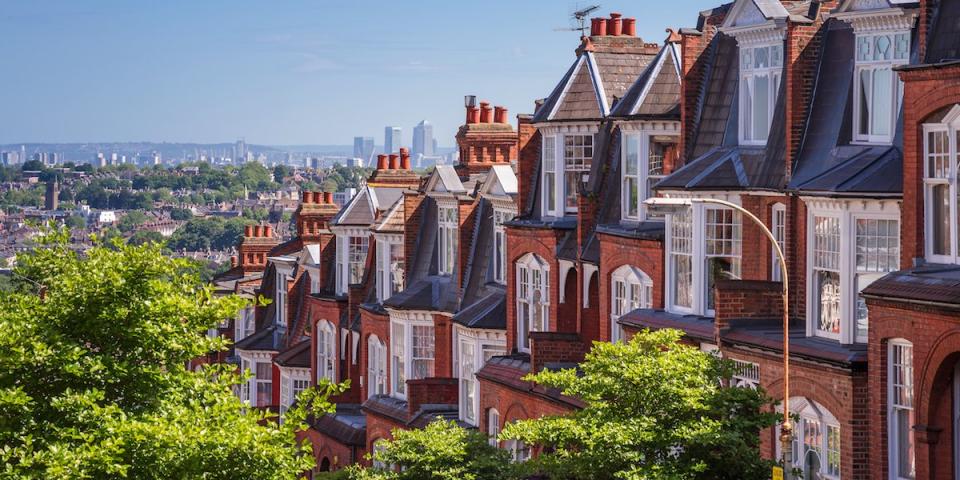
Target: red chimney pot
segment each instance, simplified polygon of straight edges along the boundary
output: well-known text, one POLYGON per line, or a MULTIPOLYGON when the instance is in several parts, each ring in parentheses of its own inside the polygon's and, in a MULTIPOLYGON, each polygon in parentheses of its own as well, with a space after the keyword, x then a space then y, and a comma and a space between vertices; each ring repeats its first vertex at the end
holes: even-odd
POLYGON ((272 238, 272 226, 268 225, 264 226, 263 230, 264 234, 264 237, 271 238, 272 238))
POLYGON ((333 192, 324 192, 323 195, 324 199, 324 203, 331 204, 335 203, 334 202, 333 197, 333 192))
POLYGON ((387 155, 381 154, 377 156, 378 160, 377 167, 378 170, 384 170, 388 168, 388 164, 387 155))
POLYGON ((244 231, 244 236, 248 238, 253 237, 253 226, 251 225, 246 225, 244 231))
POLYGON ((312 197, 313 195, 313 203, 315 203, 319 204, 323 203, 322 198, 322 192, 313 192, 312 197))
POLYGON ((504 124, 508 123, 507 116, 508 111, 507 108, 500 106, 495 107, 495 112, 494 119, 495 123, 504 124))
POLYGON ((607 24, 606 19, 602 18, 591 18, 591 36, 605 36, 606 34, 607 24))
POLYGON ((623 35, 628 36, 636 36, 636 18, 623 18, 622 22, 623 28, 623 35))
POLYGON ((301 195, 302 197, 302 202, 303 204, 307 204, 311 203, 312 199, 312 195, 311 192, 307 191, 302 191, 301 195))
POLYGON ((622 34, 621 13, 611 13, 609 22, 608 27, 609 35, 614 36, 618 36, 622 34))
POLYGON ((236 255, 232 255, 234 256, 231 256, 231 266, 233 267, 237 267, 239 263, 238 258, 236 255))
POLYGON ((400 169, 399 168, 400 164, 399 159, 399 155, 395 154, 390 154, 389 157, 389 169, 394 170, 400 169))
POLYGON ((263 236, 263 229, 261 225, 257 225, 255 226, 254 227, 254 237, 258 238, 263 236))

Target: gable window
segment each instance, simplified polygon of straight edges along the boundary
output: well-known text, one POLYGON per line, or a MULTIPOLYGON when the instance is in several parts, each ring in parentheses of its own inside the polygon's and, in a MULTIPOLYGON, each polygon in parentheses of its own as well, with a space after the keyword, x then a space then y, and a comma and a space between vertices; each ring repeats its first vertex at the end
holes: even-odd
POLYGON ((507 236, 506 238, 504 223, 514 216, 512 213, 504 210, 494 209, 494 279, 497 283, 506 284, 506 271, 507 263, 506 259, 507 253, 507 236))
POLYGON ((579 188, 587 181, 591 165, 593 153, 593 135, 564 135, 564 197, 565 213, 577 213, 578 207, 579 188))
POLYGON ((360 237, 349 237, 349 284, 358 284, 362 282, 368 247, 368 237, 364 236, 360 237))
POLYGON ((277 325, 283 327, 287 325, 286 311, 287 303, 287 275, 278 272, 276 279, 276 307, 275 312, 277 325))
POLYGON ((337 235, 337 267, 336 271, 337 283, 337 294, 342 295, 347 293, 349 285, 362 283, 364 273, 369 241, 368 236, 364 234, 344 235, 337 235))
POLYGON ((642 221, 648 218, 656 218, 647 212, 642 202, 653 195, 653 186, 664 177, 663 167, 665 157, 675 150, 676 142, 675 137, 663 136, 652 136, 648 134, 624 134, 624 138, 621 156, 623 160, 621 194, 621 219, 628 222, 642 221))
POLYGON ((888 387, 888 415, 889 463, 891 478, 899 480, 912 479, 916 478, 915 465, 915 441, 913 429, 915 422, 913 399, 914 394, 913 381, 913 355, 912 344, 903 340, 894 340, 889 343, 888 387))
POLYGON ((856 141, 876 143, 891 143, 902 96, 902 85, 893 68, 908 63, 910 46, 909 32, 858 33, 856 37, 856 64, 854 72, 854 137, 856 141))
POLYGON ((924 178, 925 228, 924 232, 926 257, 930 262, 955 264, 960 262, 960 230, 958 226, 960 189, 958 189, 958 161, 960 161, 960 142, 958 132, 960 125, 960 106, 954 106, 942 123, 924 124, 924 178))
POLYGON ((529 352, 529 331, 549 331, 549 267, 543 259, 533 254, 527 254, 516 263, 517 287, 517 348, 521 351, 529 352))
POLYGON ((378 239, 377 258, 377 292, 379 301, 383 302, 402 289, 404 278, 404 263, 403 246, 401 242, 382 239, 378 239))
POLYGON ((899 268, 899 214, 885 212, 896 208, 849 202, 822 202, 811 205, 808 228, 808 290, 809 332, 815 335, 839 340, 843 343, 868 342, 868 309, 860 293, 874 281, 899 268))
POLYGON ((451 207, 438 207, 439 216, 438 225, 439 249, 439 273, 442 275, 452 275, 455 270, 458 245, 458 210, 456 206, 451 207))
POLYGON ((740 143, 747 145, 765 145, 769 134, 769 130, 775 107, 782 69, 783 49, 782 44, 760 45, 741 45, 740 50, 740 143))
MULTIPOLYGON (((786 212, 785 205, 778 203, 771 208, 772 230, 774 237, 782 252, 786 255, 785 239, 786 223, 786 212)), ((774 249, 771 249, 771 281, 777 282, 782 281, 782 275, 779 257, 774 249)))
POLYGON ((369 336, 367 346, 367 356, 368 364, 367 368, 368 398, 377 395, 387 394, 386 355, 386 347, 375 334, 369 336))
POLYGON ((542 155, 543 173, 543 203, 546 215, 558 215, 557 200, 557 193, 559 186, 556 181, 557 177, 556 136, 543 136, 543 151, 542 155))
POLYGON ((406 319, 399 321, 391 321, 391 367, 393 394, 399 398, 406 398, 405 384, 407 380, 429 378, 434 376, 435 360, 435 329, 431 320, 413 320, 406 319))
POLYGON ((619 318, 623 315, 639 308, 652 308, 652 280, 642 271, 636 267, 625 265, 616 269, 611 276, 612 281, 611 310, 611 342, 618 342, 624 337, 622 327, 618 322, 619 318))
POLYGON ((739 279, 741 267, 741 221, 739 213, 725 208, 696 204, 680 213, 670 215, 668 249, 667 253, 668 263, 668 309, 678 313, 692 313, 702 315, 713 315, 715 286, 717 281, 723 279, 739 279))
POLYGON ((316 346, 317 356, 317 363, 316 368, 318 385, 321 381, 326 380, 332 383, 335 382, 336 340, 336 330, 330 321, 322 320, 317 323, 317 342, 316 346))

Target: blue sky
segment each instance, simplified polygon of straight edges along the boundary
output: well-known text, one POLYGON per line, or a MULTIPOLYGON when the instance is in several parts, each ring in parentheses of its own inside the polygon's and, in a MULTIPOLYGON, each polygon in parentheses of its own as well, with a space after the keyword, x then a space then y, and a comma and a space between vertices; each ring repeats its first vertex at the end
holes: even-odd
MULTIPOLYGON (((432 121, 441 146, 453 145, 453 135, 463 119, 462 96, 470 93, 509 107, 511 114, 532 111, 534 99, 546 96, 572 61, 579 33, 553 31, 570 25, 569 13, 586 2, 535 0, 444 1, 440 0, 377 1, 283 0, 166 0, 162 1, 104 0, 1 0, 0 27, 4 39, 0 44, 0 143, 31 142, 99 142, 122 141, 229 142, 241 137, 255 144, 350 144, 354 135, 374 136, 381 144, 384 125, 401 125, 406 145, 413 125, 423 118, 432 121)), ((603 15, 613 10, 638 19, 638 34, 648 41, 663 41, 666 28, 695 26, 698 11, 722 3, 715 0, 600 0, 603 15)))

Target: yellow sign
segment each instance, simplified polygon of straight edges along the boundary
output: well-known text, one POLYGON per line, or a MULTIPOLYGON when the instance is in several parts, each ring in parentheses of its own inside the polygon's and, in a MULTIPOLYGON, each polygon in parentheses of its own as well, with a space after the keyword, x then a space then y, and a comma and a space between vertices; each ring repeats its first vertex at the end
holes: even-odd
POLYGON ((782 467, 776 466, 773 467, 772 476, 772 480, 783 480, 784 478, 784 474, 782 467))

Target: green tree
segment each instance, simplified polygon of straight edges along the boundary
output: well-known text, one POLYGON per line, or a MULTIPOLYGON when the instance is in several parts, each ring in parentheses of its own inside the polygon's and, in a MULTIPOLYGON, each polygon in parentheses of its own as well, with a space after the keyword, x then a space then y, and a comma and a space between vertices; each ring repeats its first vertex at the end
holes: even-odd
POLYGON ((65 221, 66 226, 71 229, 81 229, 86 226, 86 222, 84 218, 80 216, 75 215, 67 217, 65 221))
POLYGON ((82 256, 68 247, 66 229, 46 233, 40 240, 44 247, 20 257, 13 279, 21 288, 0 293, 0 419, 0 477, 14 479, 100 479, 119 478, 158 479, 179 478, 230 479, 237 478, 294 479, 313 464, 308 445, 298 445, 294 431, 303 428, 306 415, 330 412, 327 396, 343 389, 332 387, 305 390, 281 427, 267 418, 272 414, 245 407, 230 390, 240 380, 228 366, 212 366, 197 372, 186 367, 189 360, 226 347, 226 339, 206 337, 205 332, 238 312, 246 301, 234 296, 218 297, 200 281, 191 262, 164 256, 158 246, 94 246, 82 256))
POLYGON ((128 244, 133 245, 143 245, 151 242, 162 245, 165 244, 166 239, 164 238, 162 234, 156 231, 145 230, 141 230, 133 233, 127 241, 128 244))
POLYGON ((192 212, 188 209, 182 208, 173 208, 170 212, 170 216, 172 220, 182 221, 191 219, 193 216, 192 212))
POLYGON ((479 432, 464 429, 452 421, 436 420, 422 429, 393 430, 393 441, 384 441, 382 450, 374 453, 372 458, 379 463, 401 467, 399 472, 392 469, 365 468, 358 466, 349 467, 351 480, 501 480, 514 478, 514 468, 508 452, 489 445, 487 438, 479 432))
POLYGON ((761 390, 722 387, 721 380, 729 381, 734 372, 732 363, 679 342, 683 333, 675 330, 642 331, 626 343, 596 343, 578 370, 542 371, 527 378, 549 388, 556 388, 585 402, 585 408, 566 415, 524 420, 507 425, 499 437, 545 447, 544 453, 528 463, 527 467, 555 478, 584 479, 768 479, 773 463, 760 458, 759 431, 775 424, 778 417, 773 411, 771 399, 761 390))
POLYGON ((133 210, 126 213, 118 222, 118 227, 121 232, 128 233, 134 230, 148 220, 148 216, 144 213, 138 210, 133 210))

